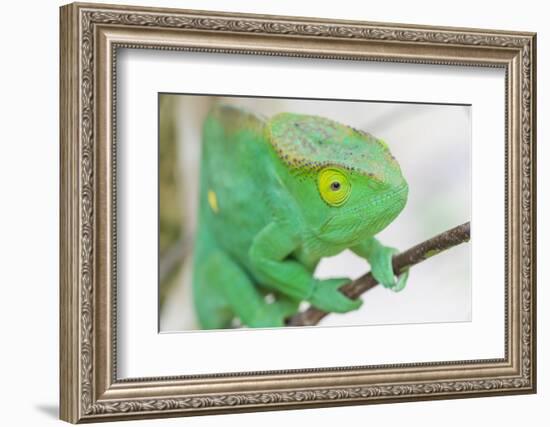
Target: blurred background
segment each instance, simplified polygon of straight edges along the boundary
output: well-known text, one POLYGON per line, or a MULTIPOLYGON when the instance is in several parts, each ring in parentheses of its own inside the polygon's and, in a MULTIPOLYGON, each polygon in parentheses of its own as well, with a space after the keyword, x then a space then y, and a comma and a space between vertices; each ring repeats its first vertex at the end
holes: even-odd
MULTIPOLYGON (((159 322, 161 332, 174 332, 198 329, 193 306, 191 289, 193 244, 197 215, 202 123, 210 108, 217 103, 237 105, 267 117, 282 112, 320 115, 366 131, 386 141, 401 167, 409 186, 409 197, 406 207, 397 219, 378 235, 383 244, 403 250, 448 229, 471 220, 471 131, 469 106, 398 103, 203 96, 176 94, 160 94, 159 99, 159 322)), ((379 286, 364 294, 362 307, 357 311, 345 314, 332 314, 323 319, 319 326, 471 321, 471 245, 467 243, 451 249, 411 268, 407 287, 401 293, 394 293, 379 286)), ((348 250, 337 256, 323 259, 314 274, 320 278, 348 276, 354 280, 369 270, 368 263, 348 250)))

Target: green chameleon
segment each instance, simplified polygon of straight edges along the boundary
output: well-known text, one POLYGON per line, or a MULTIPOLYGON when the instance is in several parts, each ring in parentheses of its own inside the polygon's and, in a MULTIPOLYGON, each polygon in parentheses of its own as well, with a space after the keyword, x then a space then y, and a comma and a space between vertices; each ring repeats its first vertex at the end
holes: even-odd
POLYGON ((348 248, 368 261, 373 275, 382 285, 395 291, 403 289, 407 279, 407 272, 396 279, 393 273, 391 259, 396 250, 382 245, 373 237, 393 221, 404 208, 408 193, 408 186, 396 161, 383 141, 363 132, 322 117, 287 113, 281 113, 267 120, 238 108, 222 105, 213 108, 204 122, 200 185, 199 222, 197 233, 193 269, 193 286, 194 302, 201 327, 207 329, 231 327, 235 319, 250 327, 270 327, 283 326, 286 318, 296 313, 301 302, 305 301, 323 311, 343 313, 359 308, 363 301, 350 299, 337 290, 349 282, 348 278, 317 279, 312 276, 321 257, 333 256, 348 248))

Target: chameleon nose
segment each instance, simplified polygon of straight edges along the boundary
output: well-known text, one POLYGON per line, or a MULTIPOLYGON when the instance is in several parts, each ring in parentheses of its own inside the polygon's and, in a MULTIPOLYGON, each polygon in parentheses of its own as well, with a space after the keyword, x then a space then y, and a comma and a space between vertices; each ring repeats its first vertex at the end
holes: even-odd
POLYGON ((398 188, 398 194, 403 196, 405 200, 407 199, 408 195, 408 189, 409 191, 408 185, 406 182, 402 182, 404 183, 398 188))
POLYGON ((408 196, 408 189, 409 191, 408 185, 405 181, 397 190, 396 193, 396 197, 400 200, 402 201, 402 207, 404 206, 407 200, 408 196))

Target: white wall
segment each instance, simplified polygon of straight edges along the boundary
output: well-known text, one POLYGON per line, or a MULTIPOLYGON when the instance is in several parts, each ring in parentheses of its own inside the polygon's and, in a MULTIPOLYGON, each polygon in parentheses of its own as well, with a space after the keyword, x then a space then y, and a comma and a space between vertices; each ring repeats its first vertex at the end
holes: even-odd
MULTIPOLYGON (((2 11, 2 63, 0 67, 1 136, 0 141, 0 196, 2 201, 0 213, 0 313, 2 340, 0 355, 0 388, 3 425, 57 425, 58 377, 58 94, 58 0, 4 3, 2 11)), ((545 190, 550 180, 549 168, 539 167, 539 293, 538 338, 539 394, 533 395, 292 411, 284 411, 157 421, 128 422, 123 425, 167 425, 210 426, 222 424, 237 424, 243 426, 291 424, 345 425, 395 425, 399 423, 428 426, 458 426, 467 423, 509 426, 516 425, 543 425, 542 417, 548 415, 550 377, 546 363, 550 354, 550 338, 545 336, 550 319, 547 306, 550 294, 545 286, 550 272, 544 261, 550 251, 549 232, 550 198, 545 190)), ((194 0, 170 1, 134 0, 133 4, 349 19, 537 31, 538 35, 538 118, 548 117, 550 109, 546 76, 550 75, 550 34, 543 3, 532 0, 488 2, 473 1, 449 2, 423 1, 364 2, 349 0, 319 2, 288 0, 266 2, 239 0, 194 0)), ((550 161, 550 151, 545 143, 549 136, 548 127, 539 119, 539 166, 550 161)))

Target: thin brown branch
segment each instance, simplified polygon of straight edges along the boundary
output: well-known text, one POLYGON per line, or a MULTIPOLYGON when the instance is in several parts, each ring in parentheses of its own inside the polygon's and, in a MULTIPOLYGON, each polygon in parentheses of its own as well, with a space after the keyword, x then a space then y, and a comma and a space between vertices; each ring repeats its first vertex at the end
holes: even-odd
MULTIPOLYGON (((397 276, 410 267, 444 251, 450 248, 470 240, 470 223, 468 222, 446 231, 407 250, 394 256, 392 261, 394 272, 397 276)), ((371 273, 367 273, 358 279, 340 288, 341 292, 350 298, 355 299, 369 290, 375 287, 378 283, 371 273)), ((311 307, 306 310, 295 315, 288 319, 287 326, 312 326, 316 324, 329 313, 311 307)))

